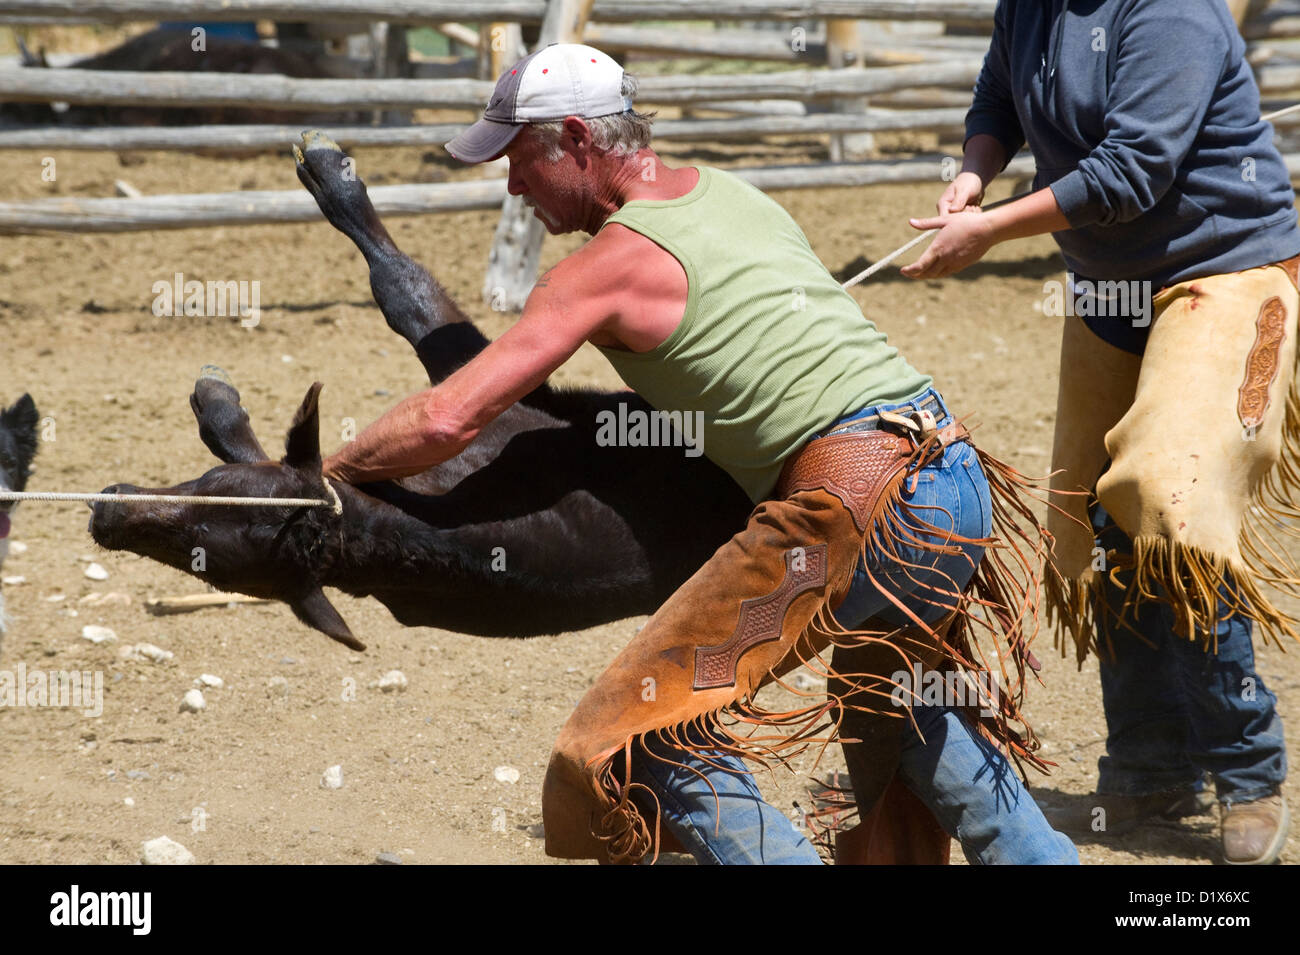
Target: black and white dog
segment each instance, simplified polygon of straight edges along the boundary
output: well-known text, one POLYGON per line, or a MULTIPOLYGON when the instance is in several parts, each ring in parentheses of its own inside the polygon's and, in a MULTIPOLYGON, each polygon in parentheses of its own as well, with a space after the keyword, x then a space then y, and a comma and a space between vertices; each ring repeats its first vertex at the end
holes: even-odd
MULTIPOLYGON (((13 406, 0 413, 0 491, 21 491, 25 489, 37 448, 38 412, 30 395, 24 394, 13 406)), ((0 568, 8 552, 12 516, 15 504, 0 501, 0 568)), ((6 617, 3 596, 0 592, 0 639, 6 630, 6 617)))

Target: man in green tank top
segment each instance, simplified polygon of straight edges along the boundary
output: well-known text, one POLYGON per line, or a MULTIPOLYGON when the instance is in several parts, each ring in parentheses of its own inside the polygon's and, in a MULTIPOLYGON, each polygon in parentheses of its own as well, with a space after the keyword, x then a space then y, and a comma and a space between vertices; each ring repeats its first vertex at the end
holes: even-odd
MULTIPOLYGON (((509 193, 522 197, 552 234, 586 231, 593 239, 539 278, 517 323, 443 383, 401 403, 324 463, 326 474, 352 483, 413 475, 459 454, 492 419, 540 384, 586 341, 598 347, 633 390, 677 421, 703 423, 691 444, 733 476, 759 506, 750 525, 693 578, 728 580, 727 547, 753 547, 767 560, 778 542, 756 530, 785 464, 813 438, 838 426, 873 428, 892 410, 932 414, 941 427, 948 415, 929 378, 908 365, 816 258, 803 232, 780 206, 732 174, 704 167, 669 168, 649 147, 650 119, 631 109, 635 84, 611 58, 588 46, 558 43, 527 57, 502 75, 482 120, 447 145, 449 153, 467 163, 509 157, 509 193)), ((898 770, 901 779, 980 862, 1075 862, 1077 857, 1067 839, 1052 831, 1003 758, 949 706, 918 707, 898 770), (947 741, 926 746, 917 729, 947 741)), ((741 761, 715 752, 702 758, 687 733, 683 749, 664 744, 633 753, 603 781, 607 789, 643 800, 641 813, 661 813, 668 830, 703 862, 818 863, 818 856, 802 833, 765 801, 741 761)), ((969 444, 955 443, 911 482, 913 502, 954 516, 951 533, 973 540, 989 537, 989 489, 969 444)), ((845 626, 898 612, 934 620, 933 608, 907 603, 933 568, 880 565, 860 571, 836 615, 845 626), (894 599, 878 593, 880 579, 892 580, 894 599)), ((588 855, 563 843, 559 816, 585 813, 553 793, 549 775, 546 802, 548 853, 588 855)), ((983 549, 967 547, 943 576, 965 586, 983 549)), ((644 845, 608 857, 634 860, 647 853, 644 845)), ((609 703, 608 672, 592 691, 609 703)), ((613 440, 626 439, 623 422, 608 422, 613 440)), ((723 632, 705 636, 706 644, 726 641, 723 632)), ((734 602, 746 600, 737 579, 734 602)))

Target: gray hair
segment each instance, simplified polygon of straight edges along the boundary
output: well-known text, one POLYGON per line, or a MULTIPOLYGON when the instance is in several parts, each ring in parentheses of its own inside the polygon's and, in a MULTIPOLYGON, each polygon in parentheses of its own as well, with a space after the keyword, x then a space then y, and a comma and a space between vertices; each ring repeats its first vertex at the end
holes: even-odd
MULTIPOLYGON (((651 125, 655 112, 643 113, 628 108, 625 112, 584 120, 591 130, 594 147, 612 157, 628 156, 649 146, 652 132, 651 125)), ((531 124, 535 135, 546 151, 546 159, 554 163, 563 157, 563 149, 560 144, 564 130, 562 121, 531 124)), ((638 82, 634 76, 624 73, 620 94, 629 102, 634 99, 638 88, 638 82)))

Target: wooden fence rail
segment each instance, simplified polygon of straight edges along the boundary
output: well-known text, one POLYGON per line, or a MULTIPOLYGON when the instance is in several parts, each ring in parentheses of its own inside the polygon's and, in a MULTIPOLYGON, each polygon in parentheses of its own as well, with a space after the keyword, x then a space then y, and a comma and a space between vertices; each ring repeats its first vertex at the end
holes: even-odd
POLYGON ((1300 37, 1300 6, 1293 2, 1282 3, 1278 2, 1270 9, 1266 10, 1242 24, 1242 34, 1248 40, 1256 40, 1300 37))
MULTIPOLYGON (((628 52, 676 56, 710 57, 795 62, 812 65, 826 63, 826 36, 824 31, 811 32, 796 44, 788 33, 747 29, 702 29, 698 30, 593 24, 585 32, 584 41, 607 52, 628 52)), ((988 36, 938 36, 873 35, 862 38, 858 46, 865 66, 899 65, 927 61, 934 62, 946 57, 964 58, 983 57, 989 42, 988 36)))
MULTIPOLYGON (((490 81, 466 79, 419 80, 411 79, 301 79, 272 74, 239 74, 81 70, 0 69, 0 100, 148 106, 239 106, 311 111, 326 109, 483 108, 495 85, 490 81)), ((732 98, 810 99, 874 94, 923 86, 972 86, 983 60, 969 58, 955 61, 853 70, 799 70, 747 75, 675 75, 641 77, 638 103, 677 104, 732 98)))
MULTIPOLYGON (((4 0, 5 14, 32 19, 99 23, 175 19, 180 16, 197 21, 220 21, 262 19, 297 21, 358 22, 381 21, 402 24, 437 24, 445 21, 541 23, 546 9, 545 0, 188 0, 180 7, 172 0, 4 0)), ((996 0, 596 0, 591 19, 609 22, 649 20, 793 20, 835 18, 899 20, 929 20, 991 26, 996 0)))
MULTIPOLYGON (((304 190, 254 191, 209 194, 144 196, 139 198, 58 198, 0 202, 0 234, 55 232, 119 232, 314 221, 321 217, 315 202, 304 190)), ((866 186, 887 183, 929 183, 940 186, 943 156, 901 160, 734 169, 735 174, 764 190, 866 186)), ((506 181, 500 178, 441 184, 380 186, 369 189, 370 198, 380 215, 391 216, 499 208, 506 194, 506 181)), ((1001 176, 1006 182, 1034 174, 1033 158, 1023 154, 1011 162, 1001 176)), ((1300 153, 1283 156, 1291 178, 1300 178, 1300 153)))
MULTIPOLYGON (((150 149, 175 150, 247 150, 283 147, 298 140, 303 127, 282 125, 233 125, 188 127, 71 127, 45 126, 0 130, 0 148, 26 148, 92 150, 150 149)), ((727 117, 716 119, 657 120, 654 125, 655 140, 736 140, 768 135, 815 135, 855 132, 927 131, 958 133, 964 128, 965 108, 919 110, 868 109, 864 113, 727 117)), ((419 146, 444 144, 466 128, 466 124, 432 124, 411 126, 329 126, 330 137, 344 146, 419 146)))
MULTIPOLYGON (((110 105, 157 106, 238 106, 310 111, 333 110, 442 108, 481 109, 491 93, 493 82, 468 79, 300 79, 268 74, 220 74, 76 70, 0 69, 0 101, 64 102, 110 105)), ((734 98, 811 100, 839 96, 869 95, 926 87, 970 87, 979 73, 981 59, 850 70, 808 70, 739 75, 690 75, 648 76, 641 79, 638 103, 667 104, 698 103, 734 98)), ((1268 95, 1300 90, 1300 66, 1264 64, 1256 71, 1261 91, 1268 95)))
MULTIPOLYGON (((120 232, 311 221, 322 218, 313 198, 302 190, 179 195, 161 195, 136 198, 58 198, 0 202, 0 234, 43 232, 120 232)), ((943 156, 893 161, 747 168, 735 170, 736 174, 763 190, 923 182, 942 185, 943 156)), ((421 185, 378 186, 367 190, 377 211, 386 216, 499 208, 506 194, 505 178, 421 185)), ((1013 160, 1003 175, 1009 179, 1033 173, 1033 160, 1026 156, 1013 160)), ((1288 157, 1296 169, 1300 169, 1300 157, 1288 157)))

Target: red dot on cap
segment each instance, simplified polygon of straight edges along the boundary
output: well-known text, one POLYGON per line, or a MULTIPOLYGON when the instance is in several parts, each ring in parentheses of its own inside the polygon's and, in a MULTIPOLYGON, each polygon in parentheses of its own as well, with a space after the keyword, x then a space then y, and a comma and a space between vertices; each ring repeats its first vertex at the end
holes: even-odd
POLYGON ((517 70, 513 69, 512 70, 511 72, 513 76, 514 75, 517 74, 517 70))
POLYGON ((542 71, 543 74, 547 73, 549 69, 545 68, 542 71))
POLYGON ((596 58, 591 58, 591 62, 594 63, 598 62, 597 61, 596 58))

